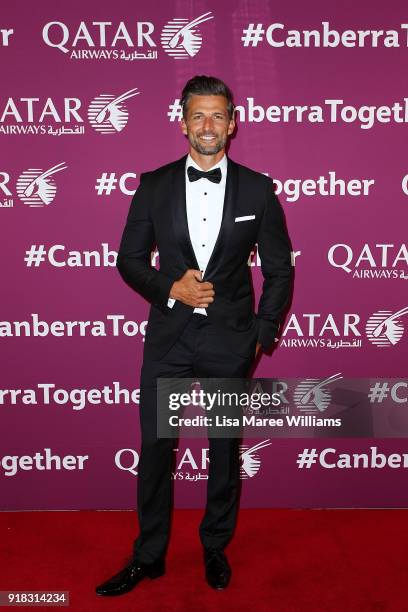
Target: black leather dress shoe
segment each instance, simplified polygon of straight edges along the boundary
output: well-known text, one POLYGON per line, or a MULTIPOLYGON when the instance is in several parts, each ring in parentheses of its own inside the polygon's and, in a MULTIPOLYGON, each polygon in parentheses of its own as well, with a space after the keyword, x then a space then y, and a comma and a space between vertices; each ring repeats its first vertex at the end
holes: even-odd
POLYGON ((220 548, 206 548, 204 551, 204 557, 207 583, 213 588, 219 590, 225 589, 229 584, 231 576, 231 569, 225 554, 220 548))
POLYGON ((153 563, 145 564, 132 559, 122 570, 106 581, 96 587, 96 594, 104 596, 114 596, 124 594, 133 589, 143 578, 147 577, 151 579, 162 576, 165 572, 165 561, 161 559, 153 563))

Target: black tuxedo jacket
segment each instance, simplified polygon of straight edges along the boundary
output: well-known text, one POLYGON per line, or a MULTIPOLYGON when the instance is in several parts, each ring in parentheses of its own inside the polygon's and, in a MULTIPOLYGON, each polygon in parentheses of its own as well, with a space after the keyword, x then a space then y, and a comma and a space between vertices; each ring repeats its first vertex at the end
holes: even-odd
MULTIPOLYGON (((260 342, 265 351, 272 345, 280 324, 280 318, 289 300, 292 280, 291 247, 281 206, 274 192, 272 179, 235 162, 227 157, 228 166, 223 213, 220 230, 203 278, 214 283, 214 300, 207 308, 207 315, 215 330, 214 341, 223 342, 232 352, 242 356, 254 355, 256 342, 260 342), (257 242, 264 280, 257 315, 254 311, 250 268, 247 259, 257 242), (236 221, 236 218, 248 216, 247 220, 236 221)), ((157 360, 169 350, 183 330, 195 308, 177 300, 171 308, 166 305, 174 281, 180 279, 188 268, 199 269, 189 235, 186 207, 185 184, 185 157, 140 175, 140 184, 132 199, 117 258, 117 269, 126 283, 151 303, 145 340, 144 355, 157 360), (158 248, 160 259, 160 270, 151 266, 151 253, 155 244, 158 248)))

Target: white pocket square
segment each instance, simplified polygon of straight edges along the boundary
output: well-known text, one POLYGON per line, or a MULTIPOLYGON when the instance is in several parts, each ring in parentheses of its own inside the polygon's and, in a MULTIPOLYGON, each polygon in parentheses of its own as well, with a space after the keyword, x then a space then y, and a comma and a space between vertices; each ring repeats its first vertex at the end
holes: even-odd
POLYGON ((235 220, 235 222, 245 221, 255 219, 255 215, 248 215, 246 216, 236 217, 235 220))

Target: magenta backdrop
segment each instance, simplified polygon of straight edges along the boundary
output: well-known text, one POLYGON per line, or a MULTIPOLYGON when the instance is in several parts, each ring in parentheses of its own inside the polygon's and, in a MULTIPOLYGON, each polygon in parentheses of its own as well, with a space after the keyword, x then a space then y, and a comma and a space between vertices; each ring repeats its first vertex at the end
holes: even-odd
MULTIPOLYGON (((148 304, 124 284, 113 264, 85 265, 83 251, 117 250, 131 198, 140 174, 183 156, 188 148, 177 121, 168 114, 187 79, 196 74, 213 74, 225 80, 233 90, 238 107, 238 131, 228 152, 231 158, 275 179, 296 255, 294 297, 279 346, 272 356, 263 356, 254 375, 324 378, 340 371, 344 377, 407 377, 407 314, 402 311, 397 342, 375 343, 365 324, 380 311, 395 313, 408 306, 406 279, 407 189, 405 183, 408 167, 405 153, 407 76, 406 4, 394 1, 387 11, 371 2, 293 2, 237 1, 95 2, 56 3, 46 0, 30 7, 18 2, 3 6, 1 25, 2 86, 0 96, 1 177, 1 322, 2 390, 36 390, 36 399, 3 393, 1 403, 1 509, 135 508, 137 475, 114 464, 120 449, 134 449, 121 455, 123 467, 129 466, 140 442, 137 403, 90 402, 75 411, 70 402, 45 401, 37 385, 51 384, 62 391, 100 389, 117 381, 122 389, 138 389, 148 304), (274 40, 284 41, 289 31, 315 30, 323 35, 325 21, 335 31, 392 30, 389 40, 364 38, 364 46, 297 46, 274 46, 265 37, 256 45, 243 45, 243 31, 251 24, 282 24, 282 28, 268 30, 274 40), (92 335, 89 326, 84 333, 33 335, 35 314, 41 321, 103 321, 106 335, 92 335), (47 447, 54 456, 89 456, 82 465, 70 465, 45 464, 36 453, 45 454, 47 447), (342 178, 354 193, 323 194, 325 180, 342 178), (133 335, 113 334, 107 316, 122 315, 133 335), (308 115, 283 117, 284 106, 311 107, 319 121, 308 115), (32 245, 44 245, 44 261, 29 265, 25 258, 32 245), (110 193, 98 193, 98 181, 104 172, 117 178, 110 193), (189 48, 189 37, 179 38, 171 50, 171 37, 182 25, 199 43, 189 48), (358 331, 346 337, 342 325, 346 314, 354 316, 358 331), (354 347, 330 348, 329 340, 362 340, 354 347), (26 321, 32 335, 16 335, 15 322, 26 321), (330 314, 340 334, 321 327, 330 314), (370 125, 364 106, 380 108, 370 125), (332 121, 328 100, 341 100, 332 121), (276 105, 276 119, 270 122, 265 109, 276 105), (92 22, 107 22, 104 42, 102 28, 92 22), (308 327, 312 312, 316 315, 314 329, 308 327), (291 197, 291 184, 302 190, 291 197), (77 111, 65 114, 64 103, 77 111), (196 27, 190 21, 206 15, 196 27)), ((242 506, 332 507, 337 506, 391 507, 408 505, 404 469, 298 469, 296 456, 311 440, 273 439, 259 451, 260 469, 243 483, 242 506)), ((201 461, 202 441, 181 440, 175 503, 180 507, 203 507, 206 483, 186 479, 206 473, 201 461)), ((406 451, 403 431, 399 439, 373 440, 367 438, 315 440, 315 448, 333 447, 340 452, 367 452, 372 445, 385 453, 406 451)), ((258 264, 253 267, 254 287, 259 298, 262 276, 258 264)), ((258 440, 245 440, 249 447, 258 440)))

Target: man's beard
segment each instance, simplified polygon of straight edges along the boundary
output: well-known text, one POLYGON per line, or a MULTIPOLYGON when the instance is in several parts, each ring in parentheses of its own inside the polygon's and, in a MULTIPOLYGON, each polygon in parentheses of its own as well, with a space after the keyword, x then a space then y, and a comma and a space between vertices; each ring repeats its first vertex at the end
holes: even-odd
POLYGON ((191 145, 195 150, 201 154, 206 155, 213 155, 219 152, 225 147, 227 138, 220 136, 219 137, 215 134, 204 134, 215 136, 216 140, 211 146, 203 144, 199 139, 203 134, 197 136, 197 139, 193 134, 188 134, 188 138, 191 145))

